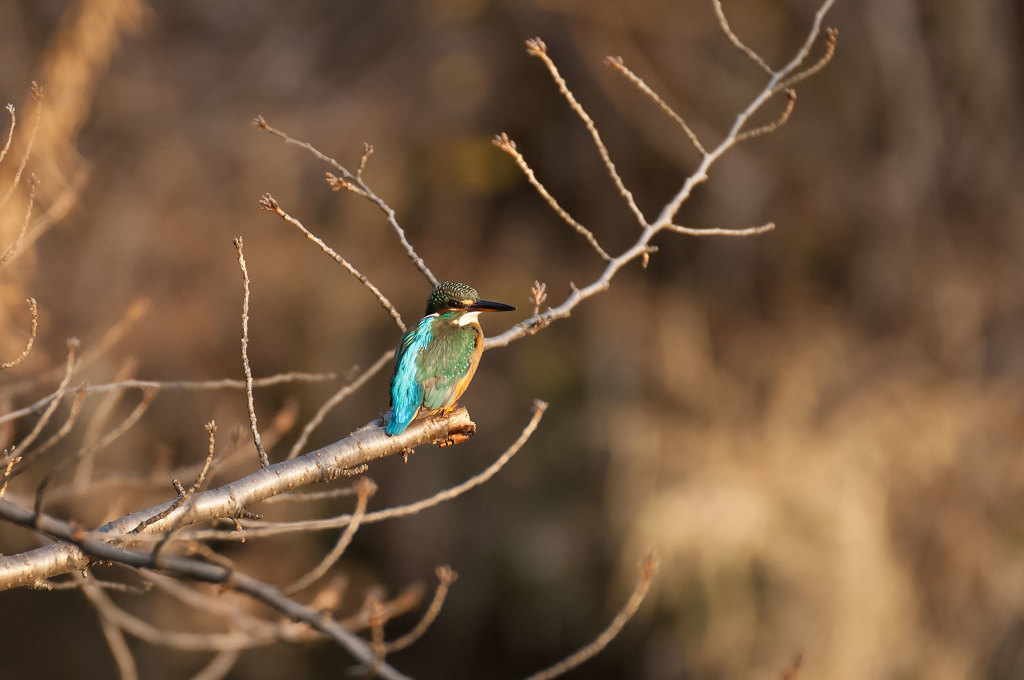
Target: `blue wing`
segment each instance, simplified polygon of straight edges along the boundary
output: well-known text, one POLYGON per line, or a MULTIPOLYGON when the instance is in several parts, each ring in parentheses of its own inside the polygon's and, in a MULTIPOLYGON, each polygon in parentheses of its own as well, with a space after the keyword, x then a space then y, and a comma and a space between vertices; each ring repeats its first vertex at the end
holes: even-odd
POLYGON ((416 416, 423 402, 424 390, 423 384, 417 378, 417 357, 431 339, 431 317, 425 317, 402 340, 397 350, 396 365, 391 384, 391 394, 392 416, 386 427, 386 434, 395 435, 402 433, 416 416))

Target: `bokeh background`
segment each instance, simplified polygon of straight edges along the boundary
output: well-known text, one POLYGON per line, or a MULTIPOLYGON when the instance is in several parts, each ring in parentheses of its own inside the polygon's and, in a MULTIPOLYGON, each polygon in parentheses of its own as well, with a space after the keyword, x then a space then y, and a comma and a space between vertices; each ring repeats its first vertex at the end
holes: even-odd
MULTIPOLYGON (((662 571, 640 613, 608 648, 573 678, 777 678, 802 654, 801 678, 1024 678, 1024 244, 1023 7, 1015 0, 839 0, 826 22, 841 29, 837 56, 825 71, 800 86, 795 114, 783 129, 730 151, 682 210, 680 224, 738 228, 775 220, 775 232, 746 240, 663 236, 647 270, 627 267, 608 291, 543 332, 487 354, 465 402, 480 430, 468 444, 375 464, 376 508, 424 497, 482 470, 518 434, 535 396, 552 403, 535 437, 494 480, 454 501, 410 519, 364 527, 338 570, 352 579, 351 608, 373 584, 393 594, 449 563, 461 574, 439 619, 419 644, 388 659, 417 678, 519 677, 553 662, 595 636, 626 598, 649 547, 661 553, 662 571)), ((490 137, 507 130, 553 194, 614 253, 632 243, 638 231, 581 125, 522 41, 539 35, 596 122, 641 208, 653 217, 696 164, 696 153, 674 125, 601 60, 619 54, 713 144, 762 85, 762 73, 725 40, 708 0, 674 2, 434 0, 427 2, 36 0, 0 3, 0 98, 19 107, 14 158, 20 158, 31 122, 30 80, 46 88, 45 113, 28 169, 40 178, 37 210, 57 222, 0 274, 0 345, 5 359, 19 352, 28 326, 24 297, 40 302, 40 335, 29 361, 2 377, 3 410, 24 406, 53 388, 71 335, 88 351, 140 300, 148 311, 81 376, 97 384, 124 375, 163 380, 239 377, 240 279, 232 237, 244 236, 252 287, 250 358, 257 376, 292 370, 339 372, 339 382, 283 385, 257 392, 263 422, 289 407, 304 422, 355 366, 366 366, 397 341, 396 329, 367 291, 286 223, 256 206, 266 191, 375 281, 411 322, 429 290, 376 209, 356 196, 330 192, 317 159, 249 127, 255 114, 354 167, 366 141, 376 146, 365 177, 395 210, 411 241, 439 277, 470 282, 485 296, 529 309, 529 286, 543 280, 554 302, 600 273, 601 261, 540 199, 490 137)), ((5 619, 1 676, 108 678, 117 673, 92 611, 78 592, 0 593, 5 619)), ((227 433, 247 420, 241 392, 162 392, 142 421, 97 459, 97 478, 201 461, 210 417, 227 433)), ((813 0, 727 0, 735 30, 773 65, 788 61, 817 9, 813 0)), ((343 673, 348 657, 322 644, 249 651, 229 678, 312 678, 343 673)), ((283 584, 309 568, 336 537, 320 535, 228 547, 229 554, 257 576, 283 584)), ((55 504, 52 511, 96 522, 171 496, 167 484, 120 495, 86 489, 55 504)), ((383 373, 329 417, 309 443, 323 446, 371 419, 387 404, 383 373)), ((171 652, 132 641, 143 678, 189 678, 210 656, 171 652)), ((118 600, 172 629, 201 629, 193 615, 159 597, 118 600)), ((3 245, 18 234, 24 190, 0 219, 3 245)), ((36 544, 28 533, 4 527, 0 550, 10 554, 36 544)), ((415 613, 388 626, 395 636, 416 621, 415 613)), ((123 418, 139 399, 129 393, 115 409, 123 418)), ((282 456, 296 432, 292 429, 270 455, 282 456)), ((304 512, 343 512, 339 500, 304 512)), ((512 320, 485 318, 492 335, 512 320)), ((30 498, 31 485, 14 485, 13 498, 30 498)), ((23 437, 32 423, 23 421, 5 437, 23 437)), ((0 166, 6 187, 15 163, 0 166)))

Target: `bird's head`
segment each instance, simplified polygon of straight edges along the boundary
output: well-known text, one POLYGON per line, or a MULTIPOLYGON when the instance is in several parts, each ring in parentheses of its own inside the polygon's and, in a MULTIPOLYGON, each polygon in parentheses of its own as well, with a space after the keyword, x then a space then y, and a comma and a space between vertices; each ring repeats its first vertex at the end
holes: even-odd
POLYGON ((454 311, 468 313, 473 312, 477 313, 491 311, 513 311, 515 307, 507 304, 480 299, 476 290, 466 284, 455 282, 441 282, 436 285, 427 301, 426 315, 436 314, 443 314, 454 311))

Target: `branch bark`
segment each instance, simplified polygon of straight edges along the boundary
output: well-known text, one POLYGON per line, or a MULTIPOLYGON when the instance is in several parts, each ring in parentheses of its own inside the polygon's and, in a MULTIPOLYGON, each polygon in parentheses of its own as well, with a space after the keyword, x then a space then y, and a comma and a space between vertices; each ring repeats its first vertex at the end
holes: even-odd
MULTIPOLYGON (((409 451, 419 445, 446 441, 454 435, 472 433, 476 428, 465 408, 459 408, 447 417, 416 420, 403 434, 392 437, 386 435, 382 426, 371 423, 339 441, 294 459, 277 463, 223 486, 193 495, 191 504, 180 507, 143 529, 141 533, 157 533, 211 519, 240 517, 247 507, 267 498, 315 483, 336 480, 345 470, 389 456, 409 451)), ((72 542, 61 541, 44 547, 16 555, 0 556, 0 590, 24 587, 58 575, 87 568, 94 559, 72 542)), ((167 510, 175 501, 166 502, 122 517, 86 534, 101 540, 130 543, 133 537, 130 532, 148 519, 167 510)), ((12 521, 26 511, 11 502, 0 499, 0 516, 12 521)))

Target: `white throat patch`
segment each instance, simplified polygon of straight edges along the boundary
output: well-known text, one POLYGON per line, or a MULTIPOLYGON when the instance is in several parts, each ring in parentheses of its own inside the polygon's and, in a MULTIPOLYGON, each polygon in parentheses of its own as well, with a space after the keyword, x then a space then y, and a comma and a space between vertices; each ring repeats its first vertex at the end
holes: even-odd
POLYGON ((462 327, 472 323, 477 322, 479 317, 480 313, 479 311, 471 311, 473 312, 468 312, 459 317, 457 324, 462 327))

